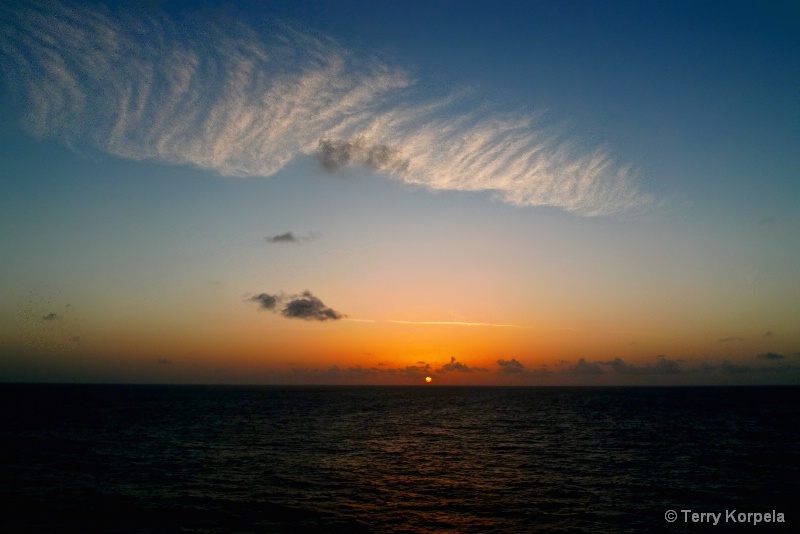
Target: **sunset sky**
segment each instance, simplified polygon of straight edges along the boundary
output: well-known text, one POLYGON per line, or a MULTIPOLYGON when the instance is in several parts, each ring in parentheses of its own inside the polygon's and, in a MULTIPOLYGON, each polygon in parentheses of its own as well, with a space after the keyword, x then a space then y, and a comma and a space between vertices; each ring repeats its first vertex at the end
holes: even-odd
POLYGON ((0 381, 305 384, 421 384, 537 384, 800 384, 800 10, 794 2, 611 2, 559 1, 540 2, 123 2, 7 2, 0 11, 0 381))

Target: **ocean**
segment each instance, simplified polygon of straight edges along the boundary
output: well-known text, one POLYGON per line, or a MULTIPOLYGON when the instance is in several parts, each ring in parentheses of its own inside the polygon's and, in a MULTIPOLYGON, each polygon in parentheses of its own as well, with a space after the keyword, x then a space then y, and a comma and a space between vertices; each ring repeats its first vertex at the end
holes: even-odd
POLYGON ((567 388, 519 387, 355 387, 75 385, 0 384, 0 455, 0 531, 12 533, 104 532, 113 533, 256 533, 329 532, 336 533, 618 532, 799 531, 800 481, 800 387, 567 388))

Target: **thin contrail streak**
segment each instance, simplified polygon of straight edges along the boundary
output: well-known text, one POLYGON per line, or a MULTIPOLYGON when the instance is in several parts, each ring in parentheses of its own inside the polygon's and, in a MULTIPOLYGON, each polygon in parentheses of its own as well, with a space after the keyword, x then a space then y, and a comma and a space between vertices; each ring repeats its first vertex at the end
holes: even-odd
POLYGON ((501 324, 478 322, 448 321, 415 321, 393 320, 389 320, 388 323, 399 324, 426 325, 439 325, 462 326, 496 327, 517 328, 528 329, 533 327, 527 326, 516 325, 510 324, 501 324))

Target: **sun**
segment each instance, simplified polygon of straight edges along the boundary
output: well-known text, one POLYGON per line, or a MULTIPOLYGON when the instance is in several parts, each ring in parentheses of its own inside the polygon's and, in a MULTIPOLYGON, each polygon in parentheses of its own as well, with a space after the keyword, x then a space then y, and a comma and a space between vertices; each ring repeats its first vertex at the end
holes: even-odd
POLYGON ((432 378, 429 376, 425 378, 426 383, 430 383, 432 382, 432 378))

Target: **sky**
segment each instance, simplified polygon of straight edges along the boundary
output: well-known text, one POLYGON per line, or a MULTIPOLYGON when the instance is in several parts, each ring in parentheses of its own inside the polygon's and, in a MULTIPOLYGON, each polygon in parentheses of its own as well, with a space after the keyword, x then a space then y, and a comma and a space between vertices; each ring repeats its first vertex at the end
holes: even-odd
POLYGON ((800 10, 794 2, 621 1, 393 2, 39 2, 17 1, 0 8, 0 382, 79 382, 257 384, 381 384, 480 385, 675 385, 800 384, 800 10))

